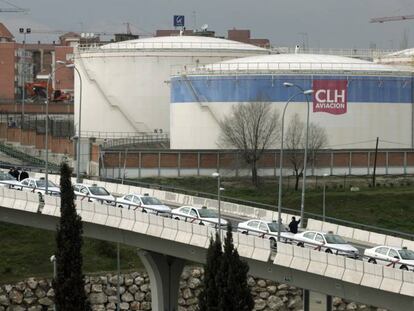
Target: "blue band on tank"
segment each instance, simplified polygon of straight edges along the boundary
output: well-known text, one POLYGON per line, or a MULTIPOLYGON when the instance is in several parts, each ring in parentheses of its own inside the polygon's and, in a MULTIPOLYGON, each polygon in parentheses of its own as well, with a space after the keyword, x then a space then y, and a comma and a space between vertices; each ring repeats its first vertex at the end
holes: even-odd
MULTIPOLYGON (((287 101, 289 97, 298 90, 294 88, 287 88, 283 86, 284 81, 294 83, 300 86, 304 89, 312 89, 312 79, 341 80, 348 80, 348 102, 379 103, 413 103, 413 78, 410 76, 401 77, 391 76, 353 76, 301 75, 233 75, 231 76, 198 76, 176 77, 172 78, 171 85, 171 103, 181 103, 202 101, 205 102, 245 102, 254 101, 277 102, 283 102, 287 101)), ((294 101, 301 102, 306 101, 304 96, 298 96, 294 101)))

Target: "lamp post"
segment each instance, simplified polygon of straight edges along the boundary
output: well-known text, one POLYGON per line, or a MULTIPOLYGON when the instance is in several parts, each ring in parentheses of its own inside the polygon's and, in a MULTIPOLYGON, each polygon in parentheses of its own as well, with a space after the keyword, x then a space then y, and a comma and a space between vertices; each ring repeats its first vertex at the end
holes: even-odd
MULTIPOLYGON (((56 257, 57 256, 53 255, 50 258, 50 260, 53 265, 53 277, 56 282, 57 271, 56 258, 56 257)), ((55 301, 53 308, 56 311, 56 303, 55 301)))
MULTIPOLYGON (((60 68, 56 68, 49 74, 47 83, 46 94, 46 109, 45 130, 45 181, 46 179, 45 193, 48 194, 48 174, 49 154, 48 144, 49 126, 48 120, 49 116, 49 91, 51 79, 57 70, 65 67, 58 67, 60 68)), ((55 62, 58 64, 64 65, 67 64, 63 61, 59 61, 59 60, 55 62)))
MULTIPOLYGON (((281 220, 282 198, 282 188, 283 166, 283 152, 284 126, 284 119, 286 110, 289 103, 297 96, 302 94, 305 95, 310 94, 314 91, 312 90, 301 90, 301 91, 291 96, 287 101, 284 107, 282 115, 281 134, 281 144, 280 148, 279 165, 279 180, 278 201, 278 241, 280 241, 281 233, 281 225, 282 221, 281 220)), ((285 83, 284 84, 286 87, 285 83)))
POLYGON ((330 175, 325 173, 323 176, 324 177, 323 180, 324 181, 323 184, 323 222, 325 222, 326 208, 325 202, 326 196, 326 181, 325 177, 329 176, 330 175))
POLYGON ((305 146, 304 155, 303 176, 302 183, 301 204, 300 218, 301 220, 300 225, 302 229, 304 226, 304 220, 303 222, 304 214, 305 195, 306 181, 307 159, 308 144, 309 136, 309 122, 310 108, 310 104, 308 95, 313 93, 313 90, 309 90, 305 91, 302 87, 298 85, 293 83, 286 82, 282 84, 286 87, 294 87, 298 89, 305 95, 307 102, 307 109, 306 130, 306 135, 305 146))
POLYGON ((66 65, 67 68, 73 68, 76 72, 78 76, 80 82, 79 93, 79 111, 78 130, 77 150, 77 169, 76 173, 77 177, 77 183, 81 183, 80 176, 80 152, 81 142, 80 144, 81 136, 81 116, 82 96, 82 79, 79 71, 76 67, 74 63, 66 65))
POLYGON ((221 178, 220 173, 216 172, 215 172, 211 175, 216 178, 217 178, 217 189, 218 207, 218 230, 220 239, 220 241, 222 237, 221 236, 221 195, 220 195, 222 190, 224 190, 225 189, 221 188, 221 178))

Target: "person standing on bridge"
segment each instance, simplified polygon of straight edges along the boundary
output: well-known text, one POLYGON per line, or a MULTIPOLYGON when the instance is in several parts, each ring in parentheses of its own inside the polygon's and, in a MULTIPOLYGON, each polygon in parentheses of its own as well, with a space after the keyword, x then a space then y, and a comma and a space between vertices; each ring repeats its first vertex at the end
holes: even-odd
POLYGON ((301 219, 297 220, 297 222, 295 217, 292 217, 292 219, 290 223, 289 222, 289 226, 290 232, 296 234, 298 231, 298 226, 301 220, 301 219))

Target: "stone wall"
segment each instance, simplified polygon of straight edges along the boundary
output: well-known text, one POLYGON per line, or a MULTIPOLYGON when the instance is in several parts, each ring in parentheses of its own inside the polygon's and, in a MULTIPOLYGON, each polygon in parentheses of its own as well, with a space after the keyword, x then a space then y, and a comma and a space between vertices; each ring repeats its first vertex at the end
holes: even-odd
MULTIPOLYGON (((23 282, 19 282, 13 285, 4 285, 0 287, 0 311, 21 311, 25 310, 34 311, 53 310, 54 291, 51 287, 50 280, 30 278, 23 282)), ((248 281, 255 303, 255 310, 268 311, 272 310, 285 311, 297 311, 302 310, 302 290, 285 284, 279 284, 271 281, 249 277, 248 281)), ((151 310, 151 292, 148 274, 144 272, 135 272, 128 274, 122 274, 120 281, 121 302, 120 310, 151 310)), ((108 274, 101 276, 87 276, 85 288, 92 306, 92 310, 115 310, 117 298, 117 275, 108 274)), ((187 267, 183 272, 180 282, 180 290, 178 302, 179 306, 178 311, 197 311, 198 297, 201 291, 204 272, 201 267, 187 267)), ((378 309, 346 302, 338 298, 333 298, 334 310, 380 311, 378 309)))

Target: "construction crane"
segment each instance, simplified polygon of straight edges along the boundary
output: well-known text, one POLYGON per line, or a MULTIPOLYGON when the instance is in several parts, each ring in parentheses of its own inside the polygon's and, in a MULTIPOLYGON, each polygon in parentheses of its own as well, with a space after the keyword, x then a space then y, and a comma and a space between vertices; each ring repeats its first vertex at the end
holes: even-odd
POLYGON ((407 15, 405 16, 394 16, 382 17, 372 18, 370 19, 370 23, 381 23, 393 21, 400 21, 414 19, 414 15, 407 15))
POLYGON ((0 1, 9 5, 13 7, 11 8, 0 8, 0 13, 25 13, 29 12, 29 10, 24 8, 21 8, 5 0, 0 0, 0 1))

